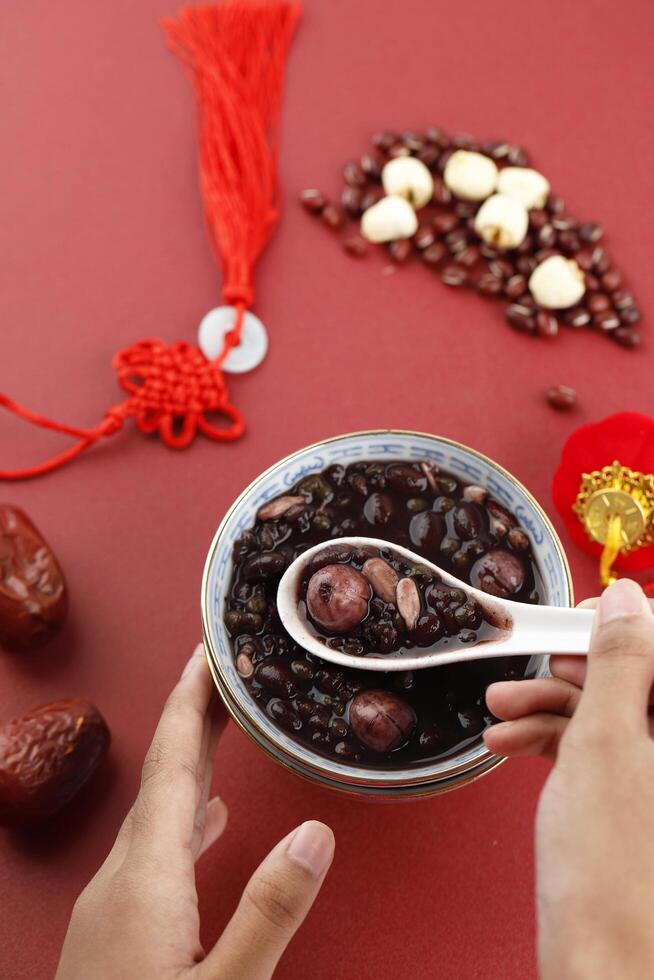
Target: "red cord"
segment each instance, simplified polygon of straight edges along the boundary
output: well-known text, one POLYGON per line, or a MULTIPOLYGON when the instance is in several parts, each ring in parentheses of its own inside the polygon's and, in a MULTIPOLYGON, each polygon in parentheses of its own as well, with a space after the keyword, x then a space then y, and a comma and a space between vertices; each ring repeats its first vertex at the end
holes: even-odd
POLYGON ((29 423, 79 439, 75 445, 44 462, 24 469, 0 471, 0 479, 15 480, 38 476, 65 465, 101 439, 118 431, 128 417, 133 417, 143 433, 157 432, 169 448, 184 448, 192 442, 198 430, 215 441, 237 440, 246 428, 241 414, 231 405, 221 368, 228 354, 240 341, 245 311, 254 303, 253 269, 277 221, 279 205, 277 179, 278 130, 285 61, 300 10, 299 4, 282 0, 225 0, 215 5, 181 9, 176 20, 163 21, 169 45, 189 71, 198 106, 199 179, 212 253, 223 274, 223 300, 237 310, 234 328, 226 334, 220 355, 209 363, 198 349, 182 342, 167 346, 159 340, 143 340, 118 353, 113 361, 121 384, 131 397, 110 409, 95 429, 75 428, 38 415, 0 394, 0 405, 29 423), (212 412, 228 420, 226 426, 217 425, 207 417, 212 412))
POLYGON ((193 440, 198 430, 215 441, 230 441, 240 437, 246 427, 239 411, 230 404, 222 373, 217 363, 208 361, 198 349, 181 341, 168 346, 159 340, 144 340, 118 352, 113 361, 121 387, 131 396, 110 409, 98 426, 92 429, 84 429, 67 425, 36 414, 0 393, 0 405, 20 418, 34 425, 77 438, 77 444, 41 463, 24 469, 0 471, 0 479, 7 480, 25 479, 45 474, 66 464, 101 439, 118 431, 128 417, 133 417, 140 430, 146 434, 157 432, 167 446, 176 449, 186 448, 193 440), (212 414, 226 419, 228 424, 223 426, 209 420, 212 414))

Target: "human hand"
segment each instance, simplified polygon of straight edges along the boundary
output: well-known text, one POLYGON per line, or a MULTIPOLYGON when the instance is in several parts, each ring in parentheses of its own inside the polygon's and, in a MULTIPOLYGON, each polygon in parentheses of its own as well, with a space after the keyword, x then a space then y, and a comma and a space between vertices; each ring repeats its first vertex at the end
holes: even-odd
POLYGON ((143 767, 140 791, 106 860, 75 904, 55 980, 180 980, 264 980, 271 977, 279 959, 316 898, 333 857, 334 839, 330 828, 314 821, 305 822, 281 841, 265 859, 249 881, 235 913, 213 949, 206 953, 200 945, 198 904, 194 869, 195 861, 223 833, 228 811, 220 798, 208 799, 215 748, 227 717, 216 699, 203 648, 198 646, 166 704, 143 767))
POLYGON ((654 839, 650 825, 654 807, 654 749, 648 712, 654 675, 654 616, 638 584, 623 578, 608 588, 601 597, 587 663, 577 658, 552 658, 552 678, 494 684, 487 691, 489 709, 504 721, 488 730, 484 737, 489 750, 503 755, 542 755, 555 761, 539 800, 536 823, 536 853, 538 952, 542 980, 654 977, 654 933, 650 924, 654 899, 654 839))

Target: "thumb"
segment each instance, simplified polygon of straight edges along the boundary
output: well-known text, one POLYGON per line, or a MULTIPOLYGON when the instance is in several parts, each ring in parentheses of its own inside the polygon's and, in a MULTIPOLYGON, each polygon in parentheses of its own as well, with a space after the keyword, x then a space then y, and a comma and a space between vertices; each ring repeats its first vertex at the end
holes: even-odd
POLYGON ((263 861, 248 883, 236 911, 218 942, 202 964, 201 975, 209 980, 269 980, 279 959, 310 909, 321 887, 334 854, 334 837, 330 828, 316 821, 307 821, 282 840, 263 861))
POLYGON ((639 585, 630 579, 619 579, 607 588, 600 598, 588 658, 586 679, 580 702, 573 720, 579 726, 611 728, 648 733, 647 712, 650 691, 654 680, 654 615, 639 585))

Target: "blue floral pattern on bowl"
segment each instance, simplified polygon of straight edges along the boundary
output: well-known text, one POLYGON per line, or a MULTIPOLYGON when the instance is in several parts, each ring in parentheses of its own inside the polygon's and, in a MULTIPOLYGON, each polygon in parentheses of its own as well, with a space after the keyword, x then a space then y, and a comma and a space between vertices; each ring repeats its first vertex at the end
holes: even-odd
MULTIPOLYGON (((375 792, 375 787, 406 787, 447 780, 456 773, 480 767, 484 771, 497 761, 479 740, 455 756, 419 767, 394 770, 378 770, 344 764, 315 753, 280 730, 249 694, 246 686, 235 670, 229 637, 223 623, 224 604, 232 573, 232 553, 235 540, 254 524, 257 511, 267 501, 284 492, 305 475, 321 471, 333 463, 349 463, 364 459, 429 459, 465 481, 480 484, 516 515, 530 536, 546 592, 544 599, 549 605, 568 606, 572 600, 569 572, 563 549, 550 522, 535 500, 502 468, 471 449, 435 436, 395 431, 379 431, 342 436, 301 450, 273 466, 247 488, 226 515, 213 541, 205 567, 202 592, 203 625, 206 646, 218 682, 243 728, 263 747, 287 766, 326 785, 346 787, 354 785, 360 790, 375 792)), ((547 658, 535 658, 534 673, 547 673, 547 658)))

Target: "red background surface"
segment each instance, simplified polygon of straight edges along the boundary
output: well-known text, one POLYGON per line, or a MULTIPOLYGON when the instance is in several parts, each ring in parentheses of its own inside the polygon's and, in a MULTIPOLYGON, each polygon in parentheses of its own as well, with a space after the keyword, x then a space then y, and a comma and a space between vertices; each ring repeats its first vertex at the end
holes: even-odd
MULTIPOLYGON (((100 705, 114 732, 110 764, 67 815, 32 837, 0 836, 0 973, 17 980, 51 975, 74 898, 102 860, 137 787, 141 761, 165 697, 199 635, 199 588, 203 559, 214 530, 232 498, 265 467, 302 444, 363 427, 410 427, 460 439, 489 454, 518 476, 552 513, 549 485, 562 443, 573 427, 622 408, 652 412, 649 341, 635 354, 584 332, 540 343, 508 331, 494 305, 448 290, 416 264, 384 277, 380 256, 354 262, 294 202, 300 187, 315 185, 336 193, 341 163, 366 149, 368 136, 379 127, 416 128, 431 125, 524 143, 576 215, 605 224, 609 245, 647 312, 654 304, 650 194, 654 139, 648 109, 654 97, 650 47, 654 10, 645 0, 619 5, 592 0, 526 5, 520 0, 488 2, 308 0, 289 64, 280 171, 288 202, 279 228, 259 267, 257 311, 271 330, 271 354, 258 372, 232 382, 231 390, 251 425, 243 441, 226 447, 202 442, 177 455, 130 429, 57 476, 3 488, 2 497, 24 506, 52 542, 68 575, 73 605, 69 622, 58 641, 37 655, 0 658, 3 719, 57 696, 87 695, 100 705), (554 382, 577 386, 582 404, 574 415, 556 415, 543 404, 542 390, 554 382)), ((163 42, 157 18, 175 11, 162 0, 31 2, 4 4, 0 61, 3 127, 0 192, 1 388, 38 411, 92 426, 118 395, 109 360, 116 349, 143 336, 193 340, 201 316, 219 301, 219 281, 207 249, 196 182, 194 110, 189 84, 163 42)), ((384 977, 533 978, 532 828, 536 799, 548 769, 537 761, 511 763, 471 787, 431 801, 392 806, 355 802, 322 793, 279 769, 231 726, 219 750, 214 782, 232 809, 229 830, 198 868, 205 942, 211 943, 225 922, 250 871, 276 840, 300 821, 313 816, 331 823, 337 838, 336 862, 312 914, 280 965, 280 978, 384 977)), ((60 447, 56 439, 1 418, 0 464, 24 465, 60 447)), ((595 564, 576 550, 570 554, 579 598, 595 591, 595 564)))

